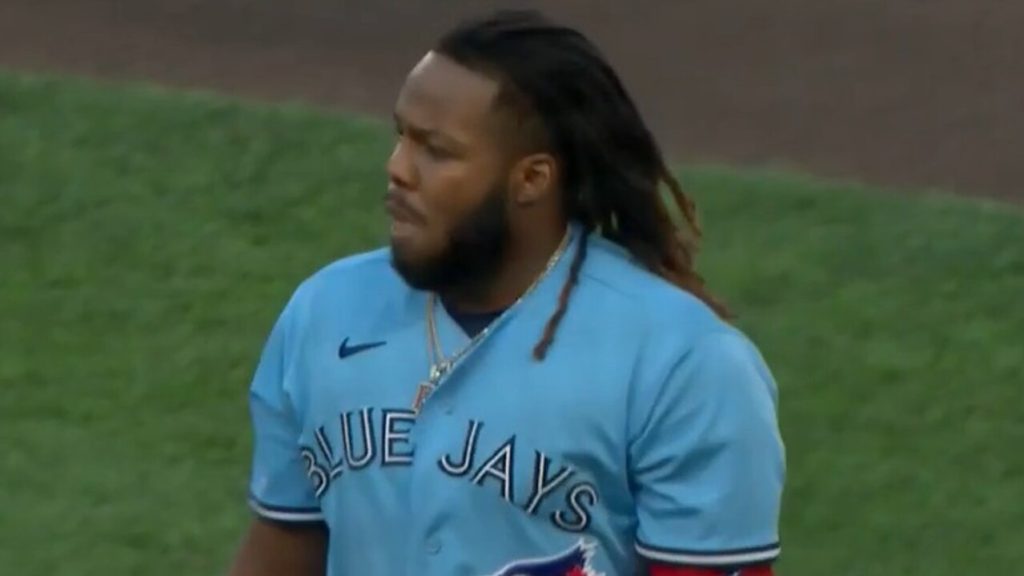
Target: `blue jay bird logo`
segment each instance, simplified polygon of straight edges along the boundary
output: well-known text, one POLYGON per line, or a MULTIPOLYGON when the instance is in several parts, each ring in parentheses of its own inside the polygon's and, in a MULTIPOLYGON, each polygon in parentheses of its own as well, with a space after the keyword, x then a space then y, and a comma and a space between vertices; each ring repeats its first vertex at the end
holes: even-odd
POLYGON ((576 545, 565 551, 549 557, 528 559, 514 561, 489 576, 604 576, 604 574, 596 572, 592 566, 591 561, 596 545, 580 540, 576 545))

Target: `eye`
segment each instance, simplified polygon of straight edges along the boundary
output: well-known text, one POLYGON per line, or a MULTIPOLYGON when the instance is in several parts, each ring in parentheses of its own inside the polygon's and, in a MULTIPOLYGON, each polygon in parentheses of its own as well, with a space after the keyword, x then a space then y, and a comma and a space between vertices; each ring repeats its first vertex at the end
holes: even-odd
POLYGON ((429 142, 425 144, 425 149, 429 155, 435 158, 439 159, 443 159, 450 158, 451 154, 448 150, 441 147, 433 143, 429 142))

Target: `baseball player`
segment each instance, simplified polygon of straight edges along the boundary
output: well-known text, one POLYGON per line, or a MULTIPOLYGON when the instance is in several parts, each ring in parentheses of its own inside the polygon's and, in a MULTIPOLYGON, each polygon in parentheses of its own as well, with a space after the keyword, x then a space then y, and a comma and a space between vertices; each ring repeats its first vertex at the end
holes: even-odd
POLYGON ((666 167, 661 151, 611 67, 583 34, 519 10, 465 22, 441 38, 408 75, 394 106, 395 147, 387 164, 391 246, 332 262, 299 285, 271 330, 250 388, 254 441, 249 503, 256 514, 231 567, 233 576, 627 575, 674 576, 770 575, 779 550, 778 524, 784 477, 784 450, 776 421, 776 383, 755 346, 728 322, 728 311, 708 293, 693 266, 698 230, 692 205, 666 167))

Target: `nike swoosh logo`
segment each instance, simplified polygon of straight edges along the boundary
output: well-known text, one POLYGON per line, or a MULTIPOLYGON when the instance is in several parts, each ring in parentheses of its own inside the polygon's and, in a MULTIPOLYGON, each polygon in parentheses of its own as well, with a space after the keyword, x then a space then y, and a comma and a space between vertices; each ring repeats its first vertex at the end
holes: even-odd
POLYGON ((361 344, 349 345, 349 338, 346 338, 341 344, 338 351, 338 355, 340 359, 343 359, 359 353, 379 347, 383 346, 387 343, 384 341, 373 342, 361 344))

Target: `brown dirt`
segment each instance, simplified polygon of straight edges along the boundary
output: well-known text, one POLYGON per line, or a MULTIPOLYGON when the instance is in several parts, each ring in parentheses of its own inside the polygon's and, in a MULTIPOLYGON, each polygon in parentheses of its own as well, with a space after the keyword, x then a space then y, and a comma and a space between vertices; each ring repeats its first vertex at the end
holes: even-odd
MULTIPOLYGON (((591 33, 617 66, 652 126, 676 160, 783 166, 820 174, 894 186, 935 187, 1024 201, 1024 12, 1024 3, 1001 0, 778 0, 686 0, 563 0, 510 3, 544 7, 591 33)), ((372 113, 388 113, 401 78, 434 38, 461 15, 497 2, 461 0, 218 0, 1 0, 0 5, 0 67, 66 72, 107 78, 153 80, 173 86, 209 88, 254 98, 296 100, 372 113)))

